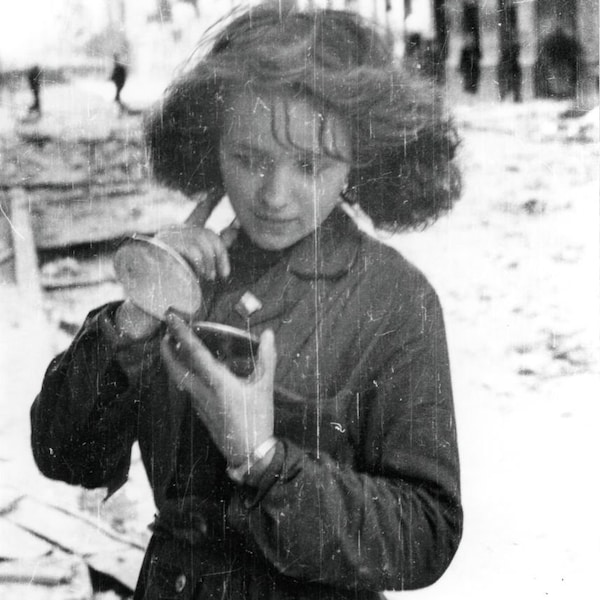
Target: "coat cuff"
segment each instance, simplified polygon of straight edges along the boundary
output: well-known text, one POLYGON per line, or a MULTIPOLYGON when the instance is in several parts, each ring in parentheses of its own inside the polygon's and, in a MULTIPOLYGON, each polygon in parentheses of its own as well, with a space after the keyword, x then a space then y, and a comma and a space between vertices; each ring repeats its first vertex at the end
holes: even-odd
POLYGON ((250 514, 261 502, 268 501, 269 493, 279 486, 296 477, 306 456, 305 451, 287 440, 278 439, 275 453, 271 462, 262 474, 250 485, 246 484, 238 486, 231 499, 228 512, 228 522, 234 529, 243 530, 247 528, 250 514))
POLYGON ((278 440, 272 460, 263 472, 258 477, 247 479, 243 485, 236 486, 236 490, 232 497, 229 508, 229 519, 232 525, 235 527, 246 519, 247 512, 258 505, 267 494, 272 487, 276 485, 280 478, 284 467, 285 461, 286 451, 284 443, 280 440, 278 440))
POLYGON ((121 303, 110 303, 94 317, 103 340, 105 340, 118 364, 125 373, 130 381, 137 381, 143 370, 142 366, 150 360, 158 346, 157 341, 164 328, 160 328, 147 338, 141 339, 133 339, 119 331, 116 325, 116 312, 121 303))

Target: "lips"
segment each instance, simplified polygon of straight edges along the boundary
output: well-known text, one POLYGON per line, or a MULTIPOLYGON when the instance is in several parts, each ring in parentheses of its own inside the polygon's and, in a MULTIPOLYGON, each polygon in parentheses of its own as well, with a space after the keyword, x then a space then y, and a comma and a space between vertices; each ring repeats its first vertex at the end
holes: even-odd
POLYGON ((296 219, 292 218, 284 218, 254 213, 255 218, 260 221, 277 226, 281 226, 292 223, 296 219))

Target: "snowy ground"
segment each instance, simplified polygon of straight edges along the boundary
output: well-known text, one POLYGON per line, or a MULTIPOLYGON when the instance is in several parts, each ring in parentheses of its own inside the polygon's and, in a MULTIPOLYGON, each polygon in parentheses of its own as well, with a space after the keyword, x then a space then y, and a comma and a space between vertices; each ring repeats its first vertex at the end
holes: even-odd
MULTIPOLYGON (((598 157, 597 125, 583 136, 561 129, 556 115, 568 105, 542 102, 485 105, 471 102, 457 104, 455 113, 464 141, 460 152, 465 174, 465 192, 453 212, 426 231, 387 240, 423 269, 438 290, 445 308, 451 352, 462 468, 466 532, 457 557, 442 580, 429 589, 410 593, 417 598, 436 599, 577 598, 595 598, 595 572, 600 559, 600 516, 596 506, 599 493, 597 424, 600 420, 598 157)), ((38 477, 29 455, 27 412, 50 356, 61 342, 43 320, 31 315, 12 285, 4 284, 0 296, 0 476, 3 482, 39 495, 87 506, 101 518, 120 516, 122 526, 143 530, 154 512, 137 462, 130 482, 106 507, 98 494, 82 495, 60 484, 51 484, 38 477)), ((94 128, 117 116, 105 105, 108 91, 104 82, 87 82, 68 93, 84 98, 94 128)), ((0 131, 10 129, 7 117, 0 106, 0 131)))
POLYGON ((464 134, 465 195, 455 211, 429 231, 400 238, 395 244, 427 273, 438 290, 445 308, 450 340, 462 466, 464 505, 466 518, 464 540, 452 567, 438 585, 414 595, 429 599, 488 598, 587 598, 594 597, 595 573, 600 555, 600 518, 596 507, 600 485, 597 466, 598 440, 594 427, 600 416, 598 234, 598 145, 562 141, 556 129, 558 106, 538 103, 517 107, 509 105, 476 110, 460 106, 456 112, 464 134))

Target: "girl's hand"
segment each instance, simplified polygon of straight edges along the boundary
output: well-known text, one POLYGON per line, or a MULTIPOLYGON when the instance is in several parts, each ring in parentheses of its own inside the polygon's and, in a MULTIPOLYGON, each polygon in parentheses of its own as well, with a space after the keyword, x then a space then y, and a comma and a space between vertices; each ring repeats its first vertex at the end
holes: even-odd
POLYGON ((218 361, 182 319, 172 313, 167 316, 168 333, 161 343, 161 353, 170 376, 179 388, 189 393, 195 410, 210 432, 213 440, 231 466, 243 464, 257 447, 273 435, 274 425, 273 394, 276 355, 273 332, 268 330, 261 335, 258 355, 254 371, 248 378, 240 378, 234 375, 224 363, 218 361))
POLYGON ((199 203, 188 217, 184 224, 175 226, 158 233, 156 237, 172 247, 186 259, 200 278, 214 280, 217 275, 223 278, 228 278, 230 271, 229 257, 227 250, 237 237, 238 229, 233 223, 222 231, 219 235, 204 227, 222 193, 215 191, 214 197, 210 197, 199 203))
POLYGON ((224 279, 230 275, 230 265, 228 249, 237 236, 237 229, 231 228, 227 229, 220 235, 204 227, 192 225, 182 225, 159 232, 156 237, 170 246, 183 256, 192 267, 199 278, 215 280, 217 276, 224 279))

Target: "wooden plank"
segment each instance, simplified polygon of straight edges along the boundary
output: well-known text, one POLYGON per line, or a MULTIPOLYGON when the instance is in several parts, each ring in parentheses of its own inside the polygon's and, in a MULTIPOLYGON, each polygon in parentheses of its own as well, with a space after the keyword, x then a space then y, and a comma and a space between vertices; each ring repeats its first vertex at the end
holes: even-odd
POLYGON ((118 553, 98 553, 94 555, 89 555, 85 557, 85 561, 91 568, 101 573, 109 575, 131 590, 135 589, 143 561, 144 552, 136 548, 121 549, 118 553))
POLYGON ((89 571, 85 563, 81 557, 69 555, 55 550, 49 556, 23 561, 6 561, 0 562, 0 599, 5 600, 63 600, 67 598, 81 600, 91 600, 94 596, 89 571))
POLYGON ((15 188, 9 192, 11 219, 11 229, 15 259, 15 271, 17 284, 23 299, 23 305, 36 314, 41 314, 43 305, 38 263, 34 235, 29 213, 29 204, 27 195, 22 188, 15 188))
POLYGON ((31 184, 23 184, 22 187, 29 192, 36 201, 41 200, 45 203, 58 201, 59 202, 71 199, 100 199, 111 196, 122 196, 134 194, 143 194, 149 189, 146 183, 139 181, 125 180, 119 181, 112 179, 110 184, 94 184, 87 179, 76 183, 63 180, 52 183, 47 182, 31 184))
POLYGON ((58 200, 47 202, 37 200, 32 204, 31 215, 33 229, 38 249, 62 248, 74 245, 117 239, 135 233, 153 234, 160 229, 184 221, 196 204, 180 194, 153 189, 146 193, 123 196, 92 197, 58 200))
POLYGON ((86 555, 123 550, 133 547, 139 550, 144 549, 141 545, 124 537, 108 528, 99 521, 93 521, 83 514, 76 514, 26 497, 19 502, 16 508, 4 517, 11 522, 53 543, 70 552, 81 555, 86 555))
POLYGON ((12 239, 10 213, 10 205, 8 195, 0 192, 0 285, 8 283, 13 284, 15 279, 14 272, 14 250, 12 244, 12 239))
POLYGON ((100 572, 109 575, 130 589, 134 589, 143 560, 144 550, 142 545, 115 532, 99 522, 93 521, 82 514, 77 514, 39 502, 31 498, 23 498, 14 510, 6 516, 7 520, 57 546, 63 550, 82 557, 91 567, 100 572))
MULTIPOLYGON (((2 515, 13 510, 24 496, 22 492, 8 485, 0 485, 0 515, 2 515)), ((2 460, 6 460, 3 456, 2 460)))
POLYGON ((106 282, 115 282, 116 280, 111 254, 101 253, 93 258, 76 259, 71 256, 58 258, 44 264, 41 269, 41 280, 43 288, 47 290, 62 289, 72 287, 78 288, 88 286, 96 285, 106 282))
POLYGON ((0 516, 0 560, 28 559, 42 556, 47 554, 52 551, 52 546, 47 542, 28 532, 4 518, 0 516))
POLYGON ((10 214, 10 208, 7 195, 0 194, 0 257, 10 257, 13 253, 10 214))

